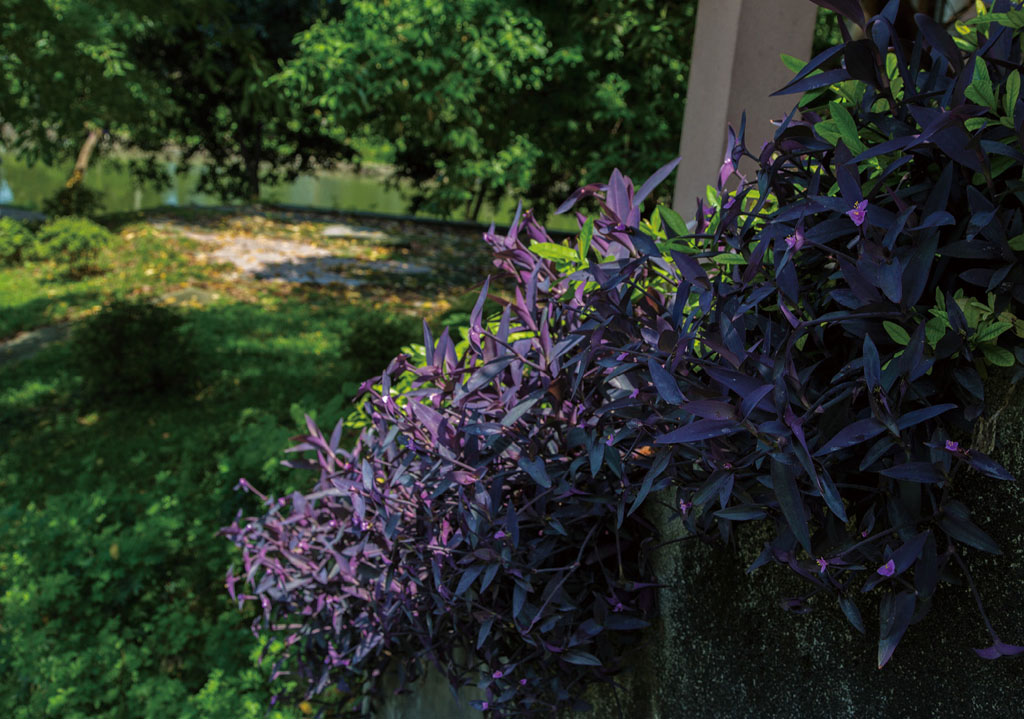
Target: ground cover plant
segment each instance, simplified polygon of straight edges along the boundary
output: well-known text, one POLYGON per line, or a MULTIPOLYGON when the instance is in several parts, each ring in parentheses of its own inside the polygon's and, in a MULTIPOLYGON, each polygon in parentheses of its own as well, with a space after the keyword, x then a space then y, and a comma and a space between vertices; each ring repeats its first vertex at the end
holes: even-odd
POLYGON ((31 258, 38 260, 50 260, 55 262, 73 277, 97 269, 95 263, 101 251, 113 240, 110 232, 105 228, 88 219, 70 216, 57 218, 46 223, 36 233, 35 241, 31 246, 31 258))
POLYGON ((365 430, 352 452, 312 421, 292 463, 320 473, 313 489, 279 497, 239 483, 264 501, 264 514, 239 518, 225 531, 242 548, 243 568, 227 577, 232 596, 262 610, 253 627, 283 642, 278 669, 332 715, 367 713, 387 671, 404 683, 434 664, 456 687, 474 684, 482 694, 475 706, 496 716, 529 716, 578 705, 583 688, 620 670, 618 647, 634 640, 653 610, 648 554, 658 539, 642 508, 667 497, 690 536, 731 541, 737 523, 764 522, 774 530, 751 570, 774 562, 805 580, 808 593, 787 603, 798 614, 822 597, 833 600, 858 631, 866 632, 862 595, 877 597, 878 667, 886 665, 908 628, 927 614, 943 583, 962 576, 975 597, 988 636, 963 639, 985 660, 1024 652, 1000 638, 969 573, 968 551, 999 553, 998 545, 970 514, 970 482, 1013 480, 1005 469, 970 444, 972 424, 986 408, 985 381, 992 371, 1019 376, 1024 360, 1021 175, 1024 164, 1019 70, 1024 9, 1001 1, 953 37, 924 15, 912 44, 895 34, 896 1, 867 23, 856 2, 820 1, 864 29, 864 37, 827 50, 802 68, 784 92, 804 93, 800 104, 756 156, 744 146, 744 128, 732 133, 725 166, 698 213, 696 231, 664 207, 644 218, 641 204, 671 165, 637 188, 616 170, 608 182, 580 188, 561 208, 596 199, 599 207, 569 244, 554 242, 528 213, 503 234, 487 233, 499 271, 516 284, 501 314, 484 315, 485 290, 462 335, 426 333, 420 357, 398 356, 381 377, 364 385, 365 430), (744 156, 758 168, 731 191, 744 156))
MULTIPOLYGON (((119 369, 103 366, 112 346, 85 353, 75 342, 58 343, 16 363, 0 354, 0 623, 0 714, 18 719, 144 717, 148 719, 219 717, 290 719, 305 716, 302 706, 267 709, 266 672, 253 665, 262 646, 245 633, 249 618, 240 615, 223 593, 224 570, 231 553, 216 529, 231 520, 238 503, 233 488, 238 474, 259 474, 278 493, 298 488, 277 461, 309 410, 334 415, 345 411, 367 370, 365 363, 375 352, 397 353, 405 339, 399 332, 386 335, 364 329, 397 325, 402 303, 445 310, 448 296, 462 297, 469 284, 443 288, 438 282, 422 295, 404 286, 369 287, 361 300, 344 288, 297 287, 230 275, 222 265, 201 262, 202 246, 167 228, 226 227, 235 234, 293 235, 294 223, 235 215, 182 213, 130 218, 100 255, 103 276, 54 277, 45 262, 0 268, 0 339, 59 320, 79 324, 111 321, 106 308, 125 298, 148 303, 145 315, 174 313, 189 329, 197 382, 166 392, 130 392, 98 396, 86 391, 90 378, 106 390, 119 369), (203 305, 187 299, 189 292, 206 296, 203 305)), ((119 343, 117 327, 88 341, 119 343)), ((454 255, 461 238, 447 237, 454 255)), ((466 271, 463 283, 481 281, 466 271)))
POLYGON ((34 240, 32 232, 21 223, 9 217, 0 217, 0 265, 12 265, 20 263, 25 249, 31 245, 34 240))

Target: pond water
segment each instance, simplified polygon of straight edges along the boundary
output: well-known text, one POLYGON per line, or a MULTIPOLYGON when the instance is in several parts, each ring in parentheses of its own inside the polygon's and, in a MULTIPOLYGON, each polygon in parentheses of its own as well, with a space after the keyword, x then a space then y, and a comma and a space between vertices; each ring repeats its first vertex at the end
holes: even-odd
MULTIPOLYGON (((265 188, 260 193, 265 202, 321 209, 375 212, 394 215, 409 214, 408 193, 401 188, 386 187, 384 171, 378 169, 362 173, 347 169, 302 176, 292 182, 265 188)), ((217 197, 197 192, 199 168, 194 167, 186 174, 177 174, 175 163, 168 162, 165 166, 170 185, 162 188, 154 183, 135 183, 124 163, 110 158, 99 158, 90 168, 84 184, 102 195, 102 211, 109 212, 133 211, 165 206, 221 206, 225 204, 217 197)), ((16 158, 0 154, 0 204, 41 211, 45 201, 55 195, 70 174, 71 164, 56 167, 39 164, 30 166, 16 158)), ((484 222, 508 223, 514 215, 515 203, 510 199, 500 203, 496 213, 493 207, 483 207, 479 219, 484 222)), ((576 224, 570 217, 551 217, 549 225, 552 229, 573 230, 576 224)), ((448 219, 465 219, 457 215, 448 219)))

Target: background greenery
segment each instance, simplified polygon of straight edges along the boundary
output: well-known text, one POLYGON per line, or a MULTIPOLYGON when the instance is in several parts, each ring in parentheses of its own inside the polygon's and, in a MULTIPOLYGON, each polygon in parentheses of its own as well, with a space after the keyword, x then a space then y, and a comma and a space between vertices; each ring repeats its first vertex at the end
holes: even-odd
MULTIPOLYGON (((614 165, 644 176, 671 156, 678 145, 696 3, 692 0, 570 0, 556 4, 534 0, 393 0, 388 3, 316 0, 0 0, 0 151, 55 165, 77 156, 91 130, 102 129, 98 152, 126 157, 140 176, 163 177, 162 159, 171 152, 202 166, 201 190, 250 201, 260 186, 341 161, 386 162, 415 187, 415 204, 425 211, 471 215, 509 192, 543 208, 586 180, 603 180, 614 165)), ((107 396, 94 388, 125 379, 96 359, 105 357, 102 332, 85 333, 21 362, 0 363, 0 712, 13 718, 264 717, 269 694, 263 670, 253 665, 260 648, 223 588, 230 545, 216 534, 246 500, 231 490, 239 476, 259 476, 262 485, 280 493, 307 482, 276 464, 308 411, 329 421, 344 413, 357 385, 415 335, 409 300, 438 297, 437 286, 419 287, 390 301, 335 292, 248 286, 224 291, 210 304, 177 310, 190 341, 170 346, 171 357, 195 367, 195 383, 166 394, 138 389, 107 396)), ((90 229, 81 264, 53 263, 53 253, 30 252, 40 228, 1 227, 0 340, 39 326, 94 317, 113 298, 152 300, 183 285, 216 283, 219 269, 192 263, 195 241, 156 231, 146 222, 120 226, 108 217, 114 237, 90 229)), ((480 279, 478 268, 455 251, 447 262, 464 286, 480 279)), ((154 342, 142 332, 112 340, 138 349, 154 342)), ((83 210, 82 197, 64 196, 53 207, 83 210)), ((466 320, 464 301, 435 322, 466 320)), ((304 714, 301 707, 269 713, 278 718, 304 714)), ((823 43, 836 30, 822 25, 823 43)))

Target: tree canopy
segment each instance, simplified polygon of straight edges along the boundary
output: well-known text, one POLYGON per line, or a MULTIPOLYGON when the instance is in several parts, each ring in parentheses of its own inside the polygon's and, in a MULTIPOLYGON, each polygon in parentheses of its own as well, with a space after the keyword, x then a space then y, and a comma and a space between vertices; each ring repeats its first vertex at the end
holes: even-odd
POLYGON ((359 162, 362 147, 386 148, 398 180, 414 187, 414 209, 477 215, 483 203, 510 193, 541 204, 559 198, 581 181, 606 175, 613 166, 655 167, 676 151, 696 4, 693 0, 568 1, 556 4, 529 0, 393 0, 385 4, 363 0, 187 0, 171 4, 148 0, 0 0, 0 67, 4 72, 0 121, 13 130, 3 145, 30 159, 52 163, 90 151, 103 135, 99 146, 142 149, 151 158, 171 148, 204 167, 200 190, 251 201, 262 185, 346 160, 359 162))
POLYGON ((614 165, 655 168, 677 149, 696 2, 689 0, 655 3, 649 0, 546 3, 527 0, 397 0, 385 3, 358 1, 341 3, 339 16, 317 22, 296 37, 300 52, 273 81, 289 99, 311 98, 318 108, 315 117, 349 138, 364 137, 393 145, 397 177, 413 181, 417 204, 445 214, 462 207, 474 216, 484 200, 495 200, 506 192, 543 202, 559 198, 579 182, 606 175, 614 165))

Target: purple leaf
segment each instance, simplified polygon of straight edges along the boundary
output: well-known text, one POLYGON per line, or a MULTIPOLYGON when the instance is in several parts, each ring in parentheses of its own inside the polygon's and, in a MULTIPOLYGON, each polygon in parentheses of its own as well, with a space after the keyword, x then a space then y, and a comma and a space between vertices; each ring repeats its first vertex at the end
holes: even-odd
POLYGON ((634 204, 639 207, 649 194, 669 176, 680 162, 682 158, 678 156, 660 168, 647 179, 638 190, 634 200, 634 204))
POLYGON ((862 8, 858 0, 811 0, 816 4, 827 9, 834 11, 852 22, 862 28, 865 26, 865 19, 862 8))
POLYGON ((979 657, 992 660, 1004 656, 1013 656, 1024 653, 1024 646, 1005 644, 997 639, 992 646, 982 649, 973 649, 979 657))
POLYGON ((879 473, 884 476, 900 480, 921 483, 941 483, 945 481, 945 477, 929 462, 906 462, 883 470, 879 473))
POLYGON ((670 405, 679 405, 684 403, 684 397, 676 381, 672 375, 651 358, 648 361, 648 368, 653 382, 660 397, 664 401, 670 405))
POLYGON ((771 461, 771 474, 773 491, 785 518, 794 535, 807 552, 812 552, 806 511, 801 493, 789 468, 775 460, 771 461))
POLYGON ((878 420, 866 419, 854 422, 839 432, 822 446, 814 455, 815 457, 825 455, 866 441, 876 436, 886 429, 878 420))
POLYGON ((887 595, 880 604, 880 638, 878 648, 878 668, 881 669, 888 662, 907 629, 914 612, 916 601, 914 594, 907 592, 901 592, 894 597, 887 595))
POLYGON ((702 419, 672 431, 655 437, 655 444, 681 444, 699 441, 729 435, 744 430, 734 420, 724 420, 702 419))

